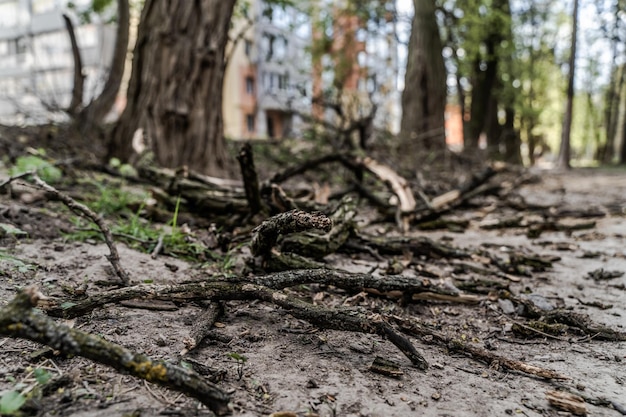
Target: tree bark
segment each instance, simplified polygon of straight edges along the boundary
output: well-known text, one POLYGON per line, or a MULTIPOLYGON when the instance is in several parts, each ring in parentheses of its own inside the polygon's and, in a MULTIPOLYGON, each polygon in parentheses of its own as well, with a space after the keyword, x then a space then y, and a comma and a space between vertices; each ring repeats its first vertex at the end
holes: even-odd
POLYGON ((150 142, 157 162, 164 167, 177 167, 186 165, 193 170, 212 175, 219 176, 225 172, 226 158, 221 107, 223 82, 225 69, 225 49, 228 39, 228 32, 235 0, 202 0, 198 1, 174 0, 166 2, 147 0, 143 8, 133 60, 133 68, 129 85, 127 106, 113 132, 109 148, 109 157, 117 157, 127 162, 132 155, 132 137, 138 129, 142 129, 150 142))
POLYGON ((442 45, 436 18, 434 0, 414 0, 414 7, 415 11, 409 45, 404 90, 402 94, 402 103, 403 113, 401 123, 401 133, 403 137, 411 141, 417 141, 427 150, 445 150, 445 126, 444 117, 447 93, 446 80, 446 73, 442 53, 442 45))
POLYGON ((573 14, 571 50, 569 60, 569 70, 566 107, 564 115, 560 150, 557 164, 559 168, 570 169, 570 152, 571 154, 570 138, 573 110, 574 91, 575 65, 577 41, 578 16, 579 0, 574 0, 573 14))
POLYGON ((122 82, 126 60, 129 40, 130 16, 129 0, 118 0, 118 16, 114 54, 108 76, 102 91, 97 98, 92 101, 80 112, 79 119, 79 124, 81 129, 101 123, 114 105, 122 82))
POLYGON ((67 111, 70 115, 74 115, 78 113, 83 103, 84 81, 82 59, 79 47, 77 42, 73 24, 68 15, 64 14, 62 16, 64 20, 67 32, 70 38, 70 41, 74 66, 72 97, 67 111))

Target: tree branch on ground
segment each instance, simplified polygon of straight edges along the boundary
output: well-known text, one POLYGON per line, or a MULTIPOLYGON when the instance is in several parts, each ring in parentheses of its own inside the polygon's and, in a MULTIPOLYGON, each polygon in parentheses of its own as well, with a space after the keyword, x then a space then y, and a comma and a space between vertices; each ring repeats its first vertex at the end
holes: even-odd
POLYGON ((161 360, 154 360, 145 355, 134 352, 120 345, 107 341, 102 337, 93 335, 58 324, 48 317, 33 309, 42 297, 35 287, 30 287, 20 293, 7 305, 0 310, 0 334, 7 336, 30 340, 48 346, 65 354, 80 356, 111 367, 134 376, 178 391, 197 399, 218 415, 224 415, 229 413, 230 396, 215 385, 207 381, 193 371, 161 360))
POLYGON ((111 253, 105 257, 111 264, 116 274, 120 279, 123 285, 129 285, 130 281, 128 274, 121 265, 118 251, 111 232, 102 216, 98 215, 86 206, 76 201, 67 195, 59 191, 45 182, 36 173, 31 173, 32 182, 40 188, 51 194, 57 199, 64 203, 69 209, 87 218, 95 223, 102 233, 104 239, 111 253))

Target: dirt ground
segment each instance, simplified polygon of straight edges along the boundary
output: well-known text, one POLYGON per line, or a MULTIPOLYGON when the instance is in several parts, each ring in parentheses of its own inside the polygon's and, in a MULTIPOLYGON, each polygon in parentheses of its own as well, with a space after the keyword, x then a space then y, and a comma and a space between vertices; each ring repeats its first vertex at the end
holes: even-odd
MULTIPOLYGON (((216 328, 220 337, 210 340, 185 358, 226 372, 220 386, 233 393, 233 415, 262 416, 289 410, 300 416, 500 416, 504 415, 553 416, 569 414, 549 406, 545 392, 564 387, 586 398, 589 416, 618 416, 626 413, 626 342, 604 342, 581 337, 519 339, 509 331, 515 318, 505 315, 499 302, 486 300, 476 305, 427 301, 406 305, 366 294, 357 304, 388 313, 416 316, 443 332, 456 335, 503 356, 566 374, 570 379, 558 383, 498 369, 497 364, 485 364, 416 338, 411 340, 431 365, 426 372, 417 371, 395 346, 378 336, 317 329, 270 305, 258 302, 228 302, 216 328), (397 362, 404 375, 393 379, 368 370, 377 355, 397 362), (233 352, 248 358, 242 368, 229 356, 233 352)), ((599 269, 626 271, 626 173, 617 171, 576 170, 565 175, 547 171, 540 173, 542 182, 525 186, 520 192, 530 202, 578 208, 596 207, 606 213, 593 230, 543 233, 540 238, 530 239, 518 229, 486 230, 478 227, 492 215, 485 208, 462 212, 471 222, 465 233, 435 232, 413 232, 463 248, 483 248, 505 252, 512 247, 560 257, 552 268, 510 284, 511 293, 539 294, 545 301, 587 314, 596 322, 626 332, 626 276, 595 282, 586 273, 599 269), (594 302, 611 308, 603 309, 585 304, 594 302)), ((0 338, 0 392, 14 388, 17 383, 34 384, 33 368, 45 368, 55 377, 65 376, 60 386, 25 407, 25 415, 90 417, 105 416, 211 415, 197 401, 80 358, 70 358, 41 351, 42 347, 32 342, 0 338)), ((103 291, 97 284, 112 277, 105 244, 67 242, 57 233, 72 226, 45 203, 29 205, 0 196, 1 223, 11 223, 30 234, 14 241, 2 240, 3 250, 15 257, 0 262, 0 306, 13 298, 18 288, 37 283, 45 293, 62 296, 62 288, 86 286, 88 293, 103 291)), ((167 310, 157 311, 110 305, 67 323, 153 357, 179 362, 183 339, 202 310, 200 306, 171 304, 167 310)), ((134 282, 179 283, 197 276, 197 267, 175 258, 149 256, 120 245, 120 257, 134 282)), ((386 263, 367 258, 350 258, 334 255, 327 258, 328 265, 361 272, 385 269, 386 263)), ((319 287, 314 293, 331 305, 343 303, 351 295, 319 287)), ((455 271, 442 263, 445 278, 455 279, 455 271)))

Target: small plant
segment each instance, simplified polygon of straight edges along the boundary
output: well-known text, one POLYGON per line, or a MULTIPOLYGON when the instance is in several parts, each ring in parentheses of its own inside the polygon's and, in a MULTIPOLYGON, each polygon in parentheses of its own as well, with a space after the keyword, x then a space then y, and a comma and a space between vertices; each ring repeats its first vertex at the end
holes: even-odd
POLYGON ((10 390, 2 393, 0 397, 0 415, 14 415, 23 406, 27 399, 22 393, 16 390, 10 390))
POLYGON ((232 352, 227 354, 227 356, 234 360, 237 364, 237 373, 238 377, 237 379, 238 381, 242 379, 243 377, 244 366, 246 361, 247 361, 247 357, 246 357, 235 352, 232 352))
POLYGON ((28 264, 20 259, 8 254, 4 251, 0 251, 0 262, 6 262, 13 266, 18 272, 23 273, 36 269, 35 265, 28 264))
POLYGON ((49 372, 42 368, 37 368, 32 371, 36 381, 36 384, 27 385, 24 383, 16 383, 14 378, 9 378, 9 381, 15 383, 13 389, 0 393, 0 415, 16 415, 28 399, 35 389, 48 383, 52 377, 49 372))
POLYGON ((123 163, 117 158, 112 158, 109 162, 109 166, 114 169, 118 171, 124 177, 136 177, 137 173, 136 169, 132 166, 128 164, 123 163))
POLYGON ((62 176, 62 171, 49 162, 44 159, 45 151, 39 150, 37 155, 27 155, 18 157, 14 166, 9 171, 10 175, 14 176, 34 171, 46 182, 51 184, 59 181, 62 176))
POLYGON ((147 196, 145 193, 139 194, 134 193, 127 190, 122 187, 123 184, 104 184, 100 182, 95 182, 95 185, 98 189, 99 194, 97 198, 86 204, 95 212, 105 216, 118 215, 130 212, 128 207, 141 203, 146 200, 147 196))

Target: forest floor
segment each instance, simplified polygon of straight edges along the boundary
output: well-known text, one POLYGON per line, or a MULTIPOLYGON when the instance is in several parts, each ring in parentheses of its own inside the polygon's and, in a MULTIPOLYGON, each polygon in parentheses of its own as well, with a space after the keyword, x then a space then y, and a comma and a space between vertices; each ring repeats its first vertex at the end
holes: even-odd
MULTIPOLYGON (((183 360, 223 371, 219 386, 232 393, 233 415, 250 416, 388 416, 471 416, 504 415, 553 416, 570 414, 552 407, 546 399, 547 391, 566 390, 582 396, 589 416, 618 416, 626 413, 626 341, 601 341, 581 335, 518 337, 510 328, 517 320, 501 300, 486 297, 476 305, 430 300, 407 304, 365 293, 359 295, 321 286, 303 288, 299 295, 326 305, 353 305, 402 316, 415 316, 447 335, 452 335, 503 357, 559 372, 570 378, 558 382, 500 368, 497 363, 486 364, 433 343, 426 337, 411 340, 430 365, 426 372, 418 371, 393 344, 376 335, 319 329, 274 306, 261 302, 228 301, 215 326, 217 335, 186 355, 183 360), (402 375, 391 378, 368 370, 376 356, 397 362, 402 375)), ((532 240, 517 228, 489 230, 479 227, 491 214, 482 207, 463 208, 463 216, 471 221, 463 233, 444 231, 413 231, 408 234, 428 237, 462 249, 484 249, 498 253, 513 249, 557 257, 551 268, 511 281, 508 291, 587 315, 596 323, 626 333, 626 276, 596 281, 587 274, 595 270, 626 271, 626 172, 615 170, 578 169, 565 173, 537 171, 540 181, 518 190, 527 201, 563 207, 596 208, 604 213, 592 230, 546 232, 532 240)), ((60 355, 30 341, 0 337, 0 391, 33 389, 37 384, 33 371, 42 369, 59 383, 28 401, 20 411, 23 415, 92 417, 107 416, 212 415, 198 401, 81 358, 60 355)), ((97 240, 73 241, 66 237, 74 229, 70 214, 59 202, 21 200, 0 194, 0 223, 23 230, 27 234, 4 236, 0 242, 0 306, 12 299, 19 288, 35 284, 45 293, 61 297, 79 289, 90 294, 105 291, 101 283, 112 280, 107 247, 97 240)), ((184 339, 203 309, 194 303, 163 302, 160 310, 143 309, 131 304, 111 304, 65 323, 155 358, 179 362, 184 339)), ((155 257, 118 243, 121 261, 134 283, 179 283, 198 277, 199 264, 165 256, 155 257)), ((368 272, 387 269, 389 262, 371 257, 337 255, 326 256, 326 265, 352 272, 368 272)), ((236 269, 248 252, 243 246, 227 260, 236 269)), ((448 279, 455 279, 453 267, 435 260, 433 264, 448 279)), ((397 233, 389 225, 368 225, 375 234, 397 233)))

